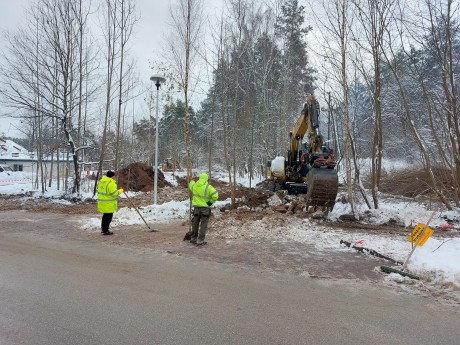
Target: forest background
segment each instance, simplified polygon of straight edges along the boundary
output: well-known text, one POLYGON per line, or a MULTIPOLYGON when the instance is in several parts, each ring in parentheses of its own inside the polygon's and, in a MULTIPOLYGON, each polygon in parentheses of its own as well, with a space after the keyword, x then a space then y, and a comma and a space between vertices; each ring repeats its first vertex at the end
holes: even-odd
MULTIPOLYGON (((267 161, 287 152, 290 129, 298 118, 308 93, 315 93, 322 107, 321 128, 327 146, 335 151, 350 205, 359 197, 371 208, 378 208, 383 177, 391 172, 385 170, 384 158, 404 160, 411 167, 409 173, 421 170, 426 178, 420 181, 426 192, 438 198, 448 210, 460 206, 460 138, 458 77, 460 57, 459 2, 451 0, 404 1, 400 0, 269 0, 265 1, 225 0, 218 15, 206 13, 210 0, 171 0, 168 21, 169 29, 162 48, 152 58, 152 74, 161 73, 168 81, 158 90, 152 82, 147 88, 136 73, 130 40, 141 15, 134 0, 43 0, 29 4, 25 25, 5 33, 0 64, 0 102, 4 116, 12 116, 20 120, 25 139, 11 138, 37 154, 39 162, 44 156, 59 157, 59 152, 69 151, 73 160, 74 179, 70 192, 79 193, 82 168, 89 163, 96 164, 100 174, 103 169, 116 169, 138 161, 153 165, 155 136, 158 128, 159 159, 169 158, 179 161, 190 179, 192 168, 206 167, 210 173, 216 168, 225 170, 233 187, 239 174, 265 175, 267 161), (157 125, 155 110, 161 111, 157 125)), ((53 179, 45 170, 37 169, 37 184, 44 191, 53 179)))

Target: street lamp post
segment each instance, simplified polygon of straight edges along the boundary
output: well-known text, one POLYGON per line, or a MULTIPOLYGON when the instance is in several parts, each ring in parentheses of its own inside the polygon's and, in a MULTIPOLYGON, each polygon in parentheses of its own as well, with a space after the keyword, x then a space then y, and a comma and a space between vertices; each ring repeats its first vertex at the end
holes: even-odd
POLYGON ((165 78, 163 76, 159 75, 152 75, 150 78, 151 82, 152 80, 157 89, 156 115, 156 129, 155 148, 154 171, 154 202, 155 206, 157 203, 157 194, 158 188, 157 190, 158 176, 158 142, 159 120, 159 91, 161 84, 165 82, 165 78))

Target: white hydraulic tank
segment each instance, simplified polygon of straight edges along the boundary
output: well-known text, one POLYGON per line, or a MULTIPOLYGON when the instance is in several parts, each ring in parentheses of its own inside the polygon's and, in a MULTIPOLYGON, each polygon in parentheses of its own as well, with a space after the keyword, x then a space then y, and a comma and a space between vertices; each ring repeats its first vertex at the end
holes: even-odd
POLYGON ((286 177, 285 176, 285 158, 281 156, 278 156, 274 158, 271 163, 271 172, 273 177, 282 178, 286 177))

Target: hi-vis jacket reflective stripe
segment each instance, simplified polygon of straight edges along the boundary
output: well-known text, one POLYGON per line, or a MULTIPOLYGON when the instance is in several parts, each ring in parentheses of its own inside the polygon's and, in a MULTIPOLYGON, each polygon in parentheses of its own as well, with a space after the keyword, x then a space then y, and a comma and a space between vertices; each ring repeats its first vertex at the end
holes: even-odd
POLYGON ((213 186, 208 183, 208 176, 206 173, 202 173, 199 180, 195 182, 194 180, 189 183, 189 188, 192 193, 192 205, 200 207, 209 207, 206 203, 210 201, 213 204, 218 198, 218 193, 213 186))
POLYGON ((98 185, 98 211, 102 213, 112 213, 116 212, 118 208, 118 204, 117 200, 118 196, 122 193, 122 189, 117 189, 117 185, 115 181, 111 177, 104 176, 100 181, 98 185))

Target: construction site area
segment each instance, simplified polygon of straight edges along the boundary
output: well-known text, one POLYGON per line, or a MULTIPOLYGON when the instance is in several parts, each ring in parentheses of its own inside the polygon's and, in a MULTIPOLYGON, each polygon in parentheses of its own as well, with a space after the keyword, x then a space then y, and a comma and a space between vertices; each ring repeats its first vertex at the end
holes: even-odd
MULTIPOLYGON (((212 210, 207 236, 208 245, 200 249, 183 239, 190 228, 190 216, 188 212, 174 214, 166 220, 150 221, 152 214, 156 212, 152 206, 153 200, 154 173, 152 168, 142 163, 134 163, 117 172, 117 184, 129 193, 129 198, 120 196, 118 204, 119 212, 114 214, 114 236, 101 236, 99 227, 100 215, 97 211, 97 197, 58 203, 52 198, 33 198, 30 192, 14 195, 0 195, 0 207, 2 211, 14 214, 18 212, 47 213, 66 222, 73 220, 64 230, 60 221, 50 223, 44 228, 36 228, 35 233, 47 232, 57 237, 63 236, 85 241, 101 241, 108 246, 125 247, 144 252, 159 251, 169 255, 233 264, 243 268, 248 266, 275 272, 285 272, 315 278, 364 280, 379 284, 385 280, 386 275, 379 270, 379 266, 391 263, 387 259, 369 254, 369 252, 347 249, 341 243, 350 243, 358 249, 356 238, 375 235, 380 237, 405 239, 412 229, 398 212, 394 212, 383 220, 377 222, 372 212, 362 212, 357 220, 352 214, 344 213, 332 218, 320 211, 306 210, 305 194, 291 195, 284 190, 270 191, 266 180, 252 188, 237 186, 235 190, 235 204, 230 202, 232 187, 211 175, 210 182, 219 193, 219 202, 212 210), (148 221, 148 226, 140 221, 134 224, 122 223, 129 211, 130 217, 136 217, 135 207, 148 221), (89 222, 93 222, 94 227, 80 228, 89 222), (158 232, 150 232, 151 228, 155 228, 158 232)), ((163 172, 158 170, 158 204, 183 203, 190 199, 184 171, 173 171, 163 172)), ((432 289, 425 286, 425 293, 450 303, 460 303, 458 293, 440 291, 434 283, 432 289)), ((454 227, 446 231, 436 231, 436 239, 460 237, 460 232, 454 227)), ((402 190, 392 175, 393 194, 388 194, 388 198, 410 199, 397 193, 402 190)), ((340 186, 335 208, 346 206, 345 193, 340 186)), ((420 204, 435 203, 428 196, 423 198, 419 196, 420 204)), ((395 286, 403 290, 408 287, 404 284, 395 286)), ((404 173, 401 184, 406 185, 404 173)), ((455 224, 454 218, 449 222, 455 224)))

